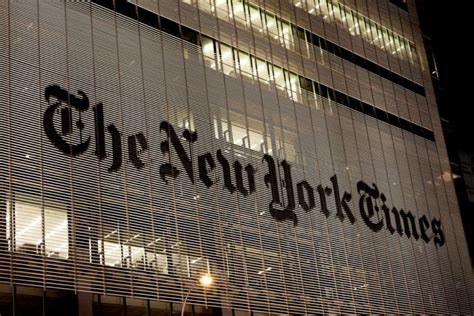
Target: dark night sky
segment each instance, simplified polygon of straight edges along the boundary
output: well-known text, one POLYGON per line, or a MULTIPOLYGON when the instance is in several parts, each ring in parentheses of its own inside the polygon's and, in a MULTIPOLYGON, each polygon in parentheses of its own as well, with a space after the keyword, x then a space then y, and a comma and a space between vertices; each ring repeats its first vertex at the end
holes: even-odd
MULTIPOLYGON (((474 90, 472 86, 474 82, 474 49, 469 47, 474 47, 473 25, 474 17, 469 16, 470 10, 467 6, 467 2, 451 2, 440 0, 417 0, 422 29, 431 39, 431 45, 437 59, 441 90, 439 103, 441 116, 449 120, 450 140, 447 145, 452 152, 458 150, 470 153, 474 158, 474 115, 472 115, 474 103, 472 94, 474 90)), ((474 203, 470 202, 462 179, 458 179, 454 184, 459 194, 458 196, 463 224, 470 251, 471 263, 474 267, 474 203)), ((469 165, 465 165, 462 172, 464 176, 474 175, 474 161, 469 165)), ((459 173, 460 170, 452 170, 459 173)))
POLYGON ((472 33, 474 29, 472 25, 469 28, 467 21, 474 22, 474 17, 468 17, 469 9, 461 3, 438 0, 423 0, 418 1, 424 5, 424 11, 421 15, 423 27, 432 39, 432 45, 436 55, 443 92, 441 96, 444 107, 450 117, 451 123, 459 133, 460 145, 473 148, 471 137, 474 133, 474 123, 471 116, 468 112, 473 104, 472 97, 468 94, 473 88, 469 86, 473 82, 472 71, 472 62, 468 57, 474 58, 474 53, 467 47, 474 44, 474 37, 472 33))

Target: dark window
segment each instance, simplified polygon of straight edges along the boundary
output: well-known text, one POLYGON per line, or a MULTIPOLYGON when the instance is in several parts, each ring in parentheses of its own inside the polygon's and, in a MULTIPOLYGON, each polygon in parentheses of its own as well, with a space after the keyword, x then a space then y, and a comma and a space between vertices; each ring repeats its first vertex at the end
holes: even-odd
POLYGON ((13 299, 12 290, 11 286, 7 285, 0 284, 0 315, 8 316, 12 315, 13 311, 13 299))
POLYGON ((299 77, 300 83, 301 88, 311 92, 314 92, 313 83, 312 81, 301 76, 299 77))
POLYGON ((160 29, 165 32, 172 35, 179 37, 180 37, 179 24, 169 19, 162 17, 160 17, 160 29))
POLYGON ((401 9, 405 11, 408 11, 407 1, 405 0, 389 0, 390 2, 391 3, 395 5, 401 9))
MULTIPOLYGON (((177 316, 181 315, 181 310, 182 312, 183 305, 179 303, 173 303, 172 306, 172 315, 176 315, 177 316)), ((187 316, 192 316, 192 305, 186 304, 186 306, 184 306, 184 315, 187 316)))
POLYGON ((65 315, 72 316, 77 316, 77 298, 74 292, 70 291, 58 290, 46 290, 45 305, 46 315, 51 316, 61 316, 65 315))
POLYGON ((198 43, 198 32, 191 29, 187 27, 183 26, 181 26, 182 35, 181 38, 187 41, 197 45, 198 43))
POLYGON ((138 9, 138 20, 141 22, 153 27, 158 27, 158 16, 152 12, 151 12, 140 7, 138 9))
POLYGON ((43 291, 41 288, 37 288, 21 286, 17 286, 15 290, 15 314, 25 316, 37 316, 43 314, 43 291))
POLYGON ((126 298, 126 315, 129 316, 147 316, 148 314, 148 303, 146 300, 130 298, 126 298))
POLYGON ((100 314, 96 314, 102 316, 125 316, 125 308, 124 299, 123 297, 113 296, 107 296, 101 295, 100 298, 100 314))
POLYGON ((150 315, 153 316, 170 316, 171 314, 171 304, 166 302, 152 301, 150 301, 150 315))
POLYGON ((292 24, 292 29, 294 36, 299 38, 303 40, 306 40, 305 34, 305 30, 299 27, 293 26, 292 24))

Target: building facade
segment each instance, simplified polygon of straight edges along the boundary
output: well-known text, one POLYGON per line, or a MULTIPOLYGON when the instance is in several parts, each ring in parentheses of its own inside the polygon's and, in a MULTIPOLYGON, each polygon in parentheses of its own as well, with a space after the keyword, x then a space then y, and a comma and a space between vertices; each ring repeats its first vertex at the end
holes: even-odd
POLYGON ((0 148, 0 315, 158 315, 181 314, 182 301, 186 300, 185 315, 243 315, 347 313, 398 314, 468 314, 474 312, 474 281, 416 12, 413 1, 249 0, 122 0, 58 1, 0 1, 0 148), (216 281, 207 289, 195 284, 202 273, 210 273, 216 281))

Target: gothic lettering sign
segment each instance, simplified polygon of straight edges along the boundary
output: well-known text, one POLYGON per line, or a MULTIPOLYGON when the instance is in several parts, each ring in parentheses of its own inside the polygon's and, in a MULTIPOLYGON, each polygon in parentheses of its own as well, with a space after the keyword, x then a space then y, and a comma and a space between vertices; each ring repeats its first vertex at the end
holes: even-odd
MULTIPOLYGON (((262 181, 271 192, 271 200, 268 204, 269 213, 277 221, 290 221, 294 226, 298 225, 297 208, 301 209, 305 212, 318 211, 328 218, 333 216, 343 222, 355 223, 358 218, 350 207, 354 194, 340 189, 336 174, 329 178, 330 186, 312 184, 305 180, 294 183, 291 164, 287 160, 277 161, 272 155, 264 154, 261 160, 261 167, 266 171, 262 179, 257 179, 256 167, 250 164, 244 165, 236 159, 232 164, 220 149, 213 153, 204 153, 197 157, 198 170, 194 170, 192 160, 185 148, 199 141, 197 132, 186 129, 180 134, 169 122, 161 121, 159 129, 165 137, 159 148, 166 159, 174 152, 179 158, 179 165, 172 164, 169 159, 159 167, 161 180, 166 184, 172 179, 182 176, 188 177, 191 183, 202 182, 208 189, 218 184, 211 178, 210 173, 218 169, 223 173, 223 188, 233 194, 239 194, 246 198, 256 191, 256 181, 262 181), (335 201, 335 209, 328 209, 329 199, 335 201)), ((356 189, 358 195, 358 207, 359 215, 363 222, 371 231, 376 232, 386 229, 392 234, 422 240, 426 243, 432 242, 441 247, 446 243, 440 220, 435 218, 431 220, 424 215, 418 218, 410 211, 390 206, 386 195, 378 189, 377 184, 358 181, 356 189)), ((80 117, 91 108, 86 93, 79 91, 74 95, 56 85, 46 87, 44 96, 48 105, 43 116, 44 131, 50 142, 62 153, 75 157, 86 153, 92 146, 91 141, 92 135, 82 135, 85 125, 80 117), (81 136, 79 143, 69 143, 67 136, 73 132, 74 128, 78 129, 81 136), (54 117, 59 114, 60 128, 56 128, 54 117), (77 111, 79 119, 73 123, 72 111, 77 111)), ((113 158, 108 170, 111 174, 123 167, 122 154, 125 149, 128 153, 129 160, 135 168, 142 169, 147 165, 140 157, 150 147, 144 134, 123 135, 114 124, 104 125, 104 111, 102 102, 92 106, 94 121, 94 135, 95 142, 94 155, 100 160, 104 160, 109 154, 113 158), (126 138, 126 149, 122 148, 122 138, 126 138), (109 139, 110 148, 106 147, 109 139)))

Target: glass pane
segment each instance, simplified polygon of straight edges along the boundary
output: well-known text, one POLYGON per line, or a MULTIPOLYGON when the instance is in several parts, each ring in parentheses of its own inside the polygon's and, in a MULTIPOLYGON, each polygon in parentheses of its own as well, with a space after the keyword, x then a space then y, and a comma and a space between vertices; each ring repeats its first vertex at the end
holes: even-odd
POLYGON ((203 50, 204 60, 205 64, 209 67, 213 69, 216 69, 215 53, 214 46, 214 42, 215 41, 210 38, 203 36, 201 36, 202 52, 203 50))
POLYGON ((16 315, 29 316, 37 316, 43 309, 43 290, 39 288, 16 286, 15 309, 16 315))
POLYGON ((250 146, 252 150, 264 152, 264 145, 263 147, 264 140, 262 132, 254 131, 250 130, 249 133, 250 142, 250 146))
POLYGON ((209 307, 197 305, 195 305, 194 308, 194 316, 205 316, 210 315, 208 316, 214 315, 218 316, 222 315, 222 311, 220 309, 216 308, 209 307))
POLYGON ((252 6, 249 7, 250 18, 251 24, 254 29, 260 32, 262 32, 262 21, 260 11, 256 8, 252 6))
POLYGON ((234 123, 232 125, 232 129, 233 143, 239 146, 244 146, 245 143, 246 145, 247 135, 246 130, 244 126, 240 126, 234 123))
POLYGON ((123 298, 121 297, 107 296, 101 296, 100 313, 101 316, 120 316, 125 315, 124 305, 123 302, 123 298))
POLYGON ((7 202, 6 222, 7 228, 7 237, 9 244, 9 249, 32 254, 43 254, 49 257, 60 258, 68 258, 68 226, 66 210, 58 207, 46 206, 44 210, 44 223, 43 220, 43 211, 39 200, 35 201, 34 198, 30 198, 23 196, 17 196, 14 205, 13 215, 11 202, 7 202), (44 236, 42 229, 43 223, 45 229, 44 236), (12 232, 15 232, 13 237, 12 232))
POLYGON ((278 39, 278 34, 277 23, 275 17, 267 14, 266 17, 266 26, 269 36, 270 36, 275 39, 278 39))
POLYGON ((257 60, 257 72, 260 80, 266 83, 268 83, 269 77, 268 65, 267 64, 264 60, 258 59, 257 60))
POLYGON ((285 22, 281 22, 280 24, 281 28, 280 37, 280 43, 283 45, 288 48, 292 48, 293 46, 293 38, 290 24, 285 22))
POLYGON ((45 304, 46 310, 46 315, 51 316, 64 316, 62 315, 74 316, 78 314, 77 312, 78 310, 77 297, 74 292, 70 291, 56 290, 46 290, 46 300, 45 304))
POLYGON ((208 259, 201 257, 203 256, 196 257, 190 256, 189 267, 190 265, 190 271, 191 277, 196 278, 200 277, 204 274, 209 272, 209 263, 208 259))
MULTIPOLYGON (((93 308, 93 315, 96 316, 100 315, 100 301, 99 299, 100 295, 98 295, 94 294, 93 297, 92 310, 93 308)), ((80 309, 84 308, 83 307, 82 300, 80 304, 80 309)), ((81 296, 81 294, 78 295, 81 296)), ((81 301, 81 298, 80 299, 81 301)))
MULTIPOLYGON (((41 206, 28 201, 28 202, 20 200, 18 197, 14 204, 13 227, 15 234, 13 241, 15 251, 16 251, 34 254, 41 254, 42 244, 42 213, 41 206)), ((10 217, 10 211, 7 211, 7 216, 10 217)))
POLYGON ((44 218, 45 230, 45 255, 49 257, 58 258, 68 258, 68 226, 67 215, 66 211, 58 208, 49 207, 45 207, 44 213, 45 219, 44 218))
POLYGON ((146 300, 129 298, 126 298, 126 307, 127 311, 126 315, 129 316, 147 316, 148 314, 148 305, 146 300))
POLYGON ((244 8, 243 4, 241 0, 233 0, 233 11, 234 17, 236 21, 242 24, 245 24, 246 20, 244 8))
POLYGON ((235 75, 233 52, 231 47, 223 44, 220 44, 221 56, 223 71, 225 74, 230 75, 235 75))
POLYGON ((243 52, 239 52, 239 58, 241 74, 250 77, 252 77, 252 67, 249 55, 248 54, 243 52))
POLYGON ((118 243, 111 242, 99 240, 98 243, 99 249, 99 253, 103 253, 103 264, 110 266, 121 266, 122 262, 122 248, 120 244, 118 243))
POLYGON ((214 12, 213 0, 198 0, 198 5, 199 9, 203 10, 204 11, 209 13, 214 12))
POLYGON ((0 315, 10 316, 13 312, 13 301, 12 290, 10 286, 8 285, 0 285, 0 315))
MULTIPOLYGON (((182 304, 174 303, 172 305, 172 315, 181 315, 182 313, 182 309, 183 305, 182 304)), ((187 316, 192 316, 192 305, 187 303, 184 309, 184 315, 187 316)))
POLYGON ((150 301, 150 304, 151 316, 167 316, 171 315, 170 303, 166 302, 150 301))
POLYGON ((273 78, 277 88, 281 89, 285 89, 285 80, 284 76, 283 71, 280 67, 274 66, 273 67, 273 72, 274 78, 273 78))
POLYGON ((179 253, 177 249, 176 252, 172 253, 172 258, 174 271, 179 275, 184 276, 190 276, 189 270, 188 267, 188 256, 184 254, 179 253))
POLYGON ((232 16, 232 14, 229 14, 228 5, 227 1, 225 0, 215 0, 215 9, 218 17, 225 20, 229 20, 229 16, 232 16))

